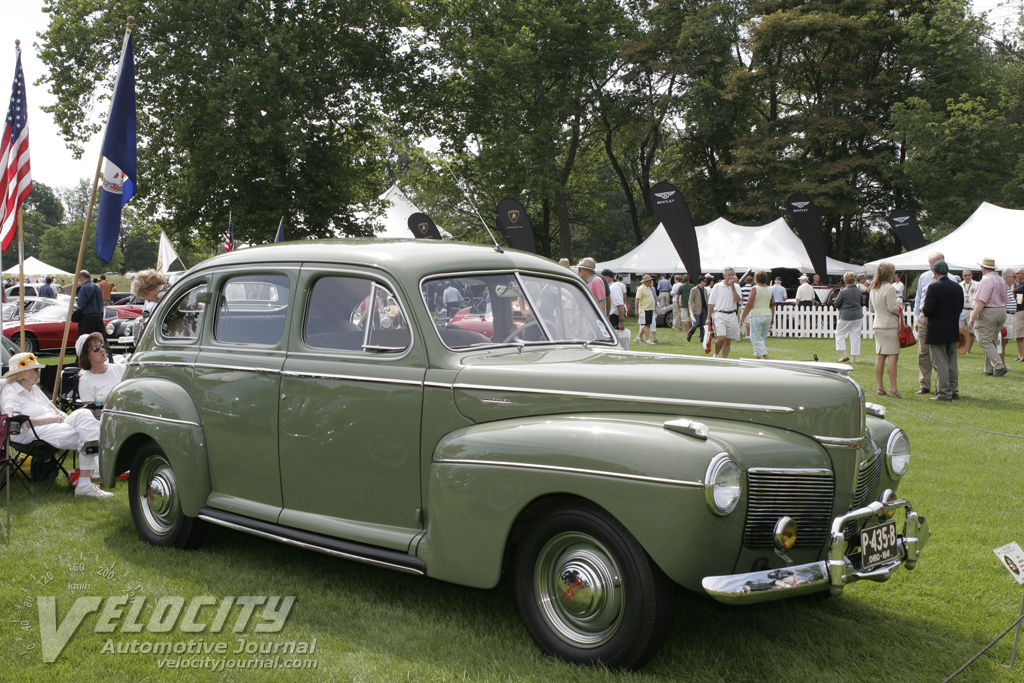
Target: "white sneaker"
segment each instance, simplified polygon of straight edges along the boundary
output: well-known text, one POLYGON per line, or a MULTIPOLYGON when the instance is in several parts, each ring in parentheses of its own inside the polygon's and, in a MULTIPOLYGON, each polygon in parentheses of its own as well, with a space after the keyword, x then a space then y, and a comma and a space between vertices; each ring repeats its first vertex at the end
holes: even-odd
POLYGON ((637 337, 633 339, 634 344, 635 343, 643 343, 641 339, 638 337, 637 337))
POLYGON ((649 345, 653 345, 657 343, 651 340, 647 340, 645 343, 649 345))
POLYGON ((91 483, 79 483, 75 491, 75 496, 81 496, 103 498, 113 497, 114 493, 103 491, 97 484, 91 483))

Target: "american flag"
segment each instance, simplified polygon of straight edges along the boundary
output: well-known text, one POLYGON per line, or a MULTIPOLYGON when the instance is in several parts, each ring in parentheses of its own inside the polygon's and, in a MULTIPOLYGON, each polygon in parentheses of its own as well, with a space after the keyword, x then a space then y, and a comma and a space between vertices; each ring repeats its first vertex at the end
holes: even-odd
POLYGON ((18 49, 15 75, 9 108, 0 145, 0 192, 0 249, 6 250, 15 236, 16 218, 19 207, 32 191, 29 150, 26 93, 25 82, 21 64, 21 55, 18 49))
POLYGON ((234 232, 232 216, 229 211, 229 219, 227 235, 225 239, 224 246, 225 253, 226 252, 232 251, 234 246, 234 232))

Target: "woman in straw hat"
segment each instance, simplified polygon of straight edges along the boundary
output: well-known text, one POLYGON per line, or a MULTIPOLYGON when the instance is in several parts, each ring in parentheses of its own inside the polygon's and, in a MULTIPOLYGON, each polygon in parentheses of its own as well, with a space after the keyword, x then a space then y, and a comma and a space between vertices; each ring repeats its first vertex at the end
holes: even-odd
POLYGON ((7 415, 21 414, 30 417, 20 433, 10 438, 17 443, 29 443, 38 438, 59 449, 75 449, 79 451, 80 474, 75 495, 102 498, 114 495, 103 491, 91 481, 92 472, 98 467, 99 422, 89 409, 79 409, 69 414, 59 411, 43 393, 38 385, 40 370, 44 367, 32 353, 20 353, 11 357, 9 367, 0 396, 0 406, 7 415))

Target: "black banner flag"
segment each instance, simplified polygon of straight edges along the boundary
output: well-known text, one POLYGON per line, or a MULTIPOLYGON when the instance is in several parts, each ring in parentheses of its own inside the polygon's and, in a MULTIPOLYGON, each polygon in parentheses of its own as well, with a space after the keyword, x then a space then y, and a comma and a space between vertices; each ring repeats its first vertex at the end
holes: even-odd
POLYGON ((441 236, 439 230, 430 218, 426 214, 420 213, 413 213, 408 220, 408 227, 416 238, 433 239, 440 240, 441 236))
POLYGON ((650 200, 654 211, 664 226, 677 252, 692 280, 700 276, 701 270, 699 248, 694 224, 686 202, 677 188, 672 184, 665 182, 659 182, 652 188, 650 200))
POLYGON ((499 229, 511 248, 537 254, 536 243, 531 221, 520 203, 512 199, 507 198, 500 201, 497 207, 497 224, 499 229))
POLYGON ((810 197, 803 194, 796 193, 791 195, 786 201, 786 207, 792 222, 808 254, 815 272, 824 278, 827 274, 826 247, 825 236, 817 209, 810 197))
POLYGON ((887 220, 898 240, 907 252, 924 247, 926 243, 914 216, 904 209, 896 209, 887 214, 887 220))

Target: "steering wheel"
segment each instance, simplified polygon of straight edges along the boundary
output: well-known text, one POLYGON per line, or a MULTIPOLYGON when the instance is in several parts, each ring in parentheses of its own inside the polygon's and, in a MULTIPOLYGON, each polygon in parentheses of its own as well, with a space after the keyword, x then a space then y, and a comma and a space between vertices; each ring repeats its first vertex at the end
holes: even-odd
POLYGON ((508 343, 514 339, 526 330, 532 327, 539 327, 539 322, 535 319, 512 331, 507 337, 503 339, 501 343, 508 343))

